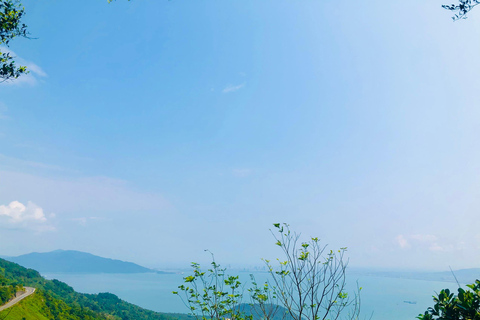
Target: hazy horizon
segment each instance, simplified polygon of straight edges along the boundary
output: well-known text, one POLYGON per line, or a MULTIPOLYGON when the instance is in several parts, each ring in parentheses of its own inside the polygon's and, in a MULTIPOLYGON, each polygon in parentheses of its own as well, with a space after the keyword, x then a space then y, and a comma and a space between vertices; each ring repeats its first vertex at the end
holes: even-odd
MULTIPOLYGON (((463 268, 454 270, 450 270, 450 266, 446 269, 436 268, 404 268, 392 267, 370 266, 356 266, 349 263, 347 267, 348 272, 372 272, 375 274, 385 272, 420 272, 449 272, 470 269, 480 269, 480 268, 463 268)), ((199 261, 184 262, 170 261, 157 265, 143 265, 135 261, 126 260, 121 257, 114 258, 109 256, 101 256, 102 258, 111 259, 134 263, 155 270, 164 270, 188 272, 192 270, 191 263, 199 261)), ((269 272, 263 260, 257 263, 243 264, 240 263, 234 264, 225 261, 219 260, 215 257, 216 262, 219 263, 229 271, 226 272, 269 272)), ((83 251, 64 249, 56 249, 58 250, 39 252, 27 252, 14 256, 7 256, 0 253, 0 258, 6 259, 26 255, 40 253, 49 253, 57 251, 75 251, 81 253, 93 254, 92 253, 83 251)), ((201 258, 201 267, 205 269, 210 266, 211 260, 211 254, 207 252, 202 260, 201 258)))
POLYGON ((351 267, 439 270, 479 268, 480 243, 478 211, 480 204, 480 112, 478 95, 480 62, 475 58, 480 49, 480 10, 473 10, 468 19, 452 23, 451 12, 442 9, 443 0, 390 2, 266 1, 120 1, 44 2, 25 0, 26 20, 32 39, 15 39, 8 49, 31 70, 30 74, 0 85, 0 254, 9 256, 67 248, 153 267, 166 267, 173 263, 187 266, 192 261, 209 263, 208 248, 223 265, 261 265, 261 258, 274 259, 281 255, 269 230, 273 223, 284 222, 306 237, 317 236, 332 249, 347 247, 351 267))

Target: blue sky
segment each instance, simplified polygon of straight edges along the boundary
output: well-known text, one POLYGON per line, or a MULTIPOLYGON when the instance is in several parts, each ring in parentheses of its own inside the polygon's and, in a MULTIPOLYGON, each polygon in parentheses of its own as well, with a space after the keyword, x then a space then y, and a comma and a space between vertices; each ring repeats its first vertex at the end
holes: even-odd
POLYGON ((259 258, 277 256, 268 228, 273 222, 284 221, 305 235, 318 236, 333 247, 348 246, 352 266, 435 269, 477 267, 480 252, 479 221, 480 164, 478 95, 480 63, 476 60, 479 50, 480 17, 474 10, 467 20, 453 23, 442 1, 356 2, 266 0, 262 1, 119 1, 44 2, 25 0, 26 22, 34 40, 16 39, 9 48, 32 72, 15 82, 0 84, 0 239, 3 255, 60 249, 74 249, 165 268, 208 259, 202 249, 213 250, 221 261, 238 265, 260 264, 259 258))

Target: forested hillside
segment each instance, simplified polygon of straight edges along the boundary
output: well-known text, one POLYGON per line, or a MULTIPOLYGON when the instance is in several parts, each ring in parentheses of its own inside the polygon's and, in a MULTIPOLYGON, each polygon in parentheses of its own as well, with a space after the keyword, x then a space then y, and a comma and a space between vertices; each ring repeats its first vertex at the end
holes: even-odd
MULTIPOLYGON (((113 294, 108 293, 90 294, 84 294, 76 292, 68 285, 57 280, 46 280, 36 271, 5 260, 0 259, 0 280, 7 286, 26 286, 38 288, 35 294, 25 299, 15 306, 0 313, 0 319, 8 320, 13 319, 40 320, 46 319, 65 320, 75 320, 79 319, 92 320, 172 320, 176 319, 187 320, 189 316, 181 314, 163 314, 144 309, 124 301, 113 294)), ((11 297, 11 292, 7 299, 11 297)))

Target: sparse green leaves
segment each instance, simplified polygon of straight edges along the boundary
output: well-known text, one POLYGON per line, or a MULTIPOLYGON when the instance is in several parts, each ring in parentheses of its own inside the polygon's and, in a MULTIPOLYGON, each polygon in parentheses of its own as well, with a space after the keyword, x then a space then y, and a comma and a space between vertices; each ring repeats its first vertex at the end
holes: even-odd
POLYGON ((340 299, 344 299, 348 298, 348 293, 346 292, 339 292, 338 296, 340 299))
MULTIPOLYGON (((347 248, 343 247, 337 250, 326 250, 326 246, 321 245, 318 237, 311 237, 305 242, 300 242, 300 234, 291 232, 288 224, 274 224, 277 232, 272 232, 278 246, 282 249, 286 259, 277 259, 278 266, 272 266, 268 260, 264 260, 272 279, 273 290, 281 305, 287 309, 291 317, 295 320, 337 319, 342 315, 344 310, 348 308, 347 319, 358 319, 360 309, 359 288, 352 297, 345 291, 346 283, 345 271, 347 266, 344 256, 347 248)), ((263 297, 257 294, 257 299, 263 297)))
MULTIPOLYGON (((280 316, 295 320, 338 319, 345 308, 351 307, 346 319, 358 319, 359 313, 359 288, 353 297, 345 291, 345 271, 347 264, 343 258, 346 248, 326 251, 326 247, 321 245, 317 237, 312 237, 306 242, 299 242, 300 235, 291 232, 287 224, 274 223, 275 230, 271 231, 275 239, 275 243, 284 253, 283 260, 277 259, 279 265, 273 266, 269 260, 263 259, 271 279, 259 286, 252 275, 251 277, 252 287, 248 289, 251 301, 251 307, 255 306, 257 314, 261 319, 271 320, 277 311, 277 304, 283 307, 288 311, 280 316)), ((238 308, 243 298, 243 287, 238 276, 228 276, 225 269, 221 268, 213 259, 210 270, 202 271, 197 263, 192 263, 193 274, 184 278, 185 284, 179 286, 179 292, 173 292, 180 296, 193 315, 198 320, 224 320, 228 318, 232 320, 252 320, 251 316, 247 316, 238 308)))

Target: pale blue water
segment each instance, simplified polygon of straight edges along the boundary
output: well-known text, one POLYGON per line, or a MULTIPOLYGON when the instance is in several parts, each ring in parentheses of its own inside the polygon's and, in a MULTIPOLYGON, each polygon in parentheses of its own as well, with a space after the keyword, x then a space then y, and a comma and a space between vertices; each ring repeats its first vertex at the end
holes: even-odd
MULTIPOLYGON (((46 274, 47 279, 57 279, 70 285, 77 291, 87 293, 112 292, 122 299, 148 309, 161 312, 171 312, 184 313, 188 312, 178 297, 172 294, 182 282, 184 275, 178 274, 46 274)), ((353 287, 357 278, 362 290, 362 314, 368 316, 373 313, 372 319, 377 320, 387 319, 392 320, 400 320, 415 319, 418 314, 424 312, 426 308, 432 305, 432 295, 444 288, 456 289, 456 285, 452 283, 369 276, 351 274, 348 278, 353 287), (408 304, 403 301, 415 301, 417 304, 408 304)), ((254 273, 259 283, 267 277, 265 273, 254 273)), ((239 273, 244 280, 249 279, 249 273, 239 273)))

